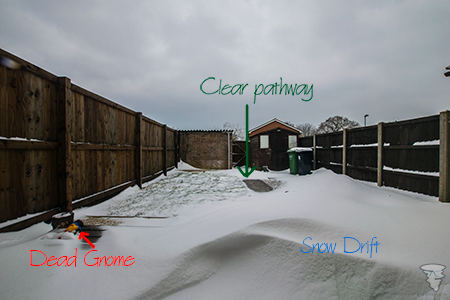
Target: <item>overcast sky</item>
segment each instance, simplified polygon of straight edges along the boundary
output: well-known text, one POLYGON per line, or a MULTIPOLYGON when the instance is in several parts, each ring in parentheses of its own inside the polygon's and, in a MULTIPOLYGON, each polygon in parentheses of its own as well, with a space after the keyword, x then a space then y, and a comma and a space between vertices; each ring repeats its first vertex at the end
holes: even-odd
POLYGON ((227 122, 245 127, 245 105, 250 104, 250 129, 274 118, 296 124, 307 123, 318 124, 331 116, 342 115, 363 124, 365 114, 369 114, 367 125, 431 115, 450 108, 450 78, 444 77, 445 67, 450 65, 450 1, 282 1, 126 1, 42 0, 38 1, 0 0, 0 47, 58 76, 68 76, 73 83, 174 128, 183 129, 219 129, 227 122), (255 85, 280 84, 280 76, 284 83, 313 85, 313 98, 308 102, 312 95, 259 95, 253 104, 255 85), (223 85, 248 84, 242 94, 206 95, 200 89, 200 84, 210 76, 216 79, 205 82, 205 92, 217 91, 221 79, 223 85))

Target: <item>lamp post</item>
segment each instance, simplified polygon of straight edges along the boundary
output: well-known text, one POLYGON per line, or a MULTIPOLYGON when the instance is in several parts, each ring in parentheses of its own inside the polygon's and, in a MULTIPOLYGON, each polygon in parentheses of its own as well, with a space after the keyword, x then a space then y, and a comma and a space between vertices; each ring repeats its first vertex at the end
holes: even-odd
POLYGON ((366 119, 369 115, 370 114, 365 114, 364 117, 364 126, 366 126, 366 119))

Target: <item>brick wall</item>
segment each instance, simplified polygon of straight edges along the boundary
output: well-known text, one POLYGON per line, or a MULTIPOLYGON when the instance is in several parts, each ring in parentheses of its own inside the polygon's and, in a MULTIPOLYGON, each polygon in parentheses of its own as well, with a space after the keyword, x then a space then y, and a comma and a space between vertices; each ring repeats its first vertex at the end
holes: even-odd
POLYGON ((229 155, 229 147, 231 147, 231 133, 229 134, 225 131, 179 131, 180 137, 180 156, 181 160, 197 168, 206 169, 226 169, 233 164, 228 162, 229 157, 231 158, 231 154, 229 155), (230 138, 230 143, 228 143, 228 138, 230 138))

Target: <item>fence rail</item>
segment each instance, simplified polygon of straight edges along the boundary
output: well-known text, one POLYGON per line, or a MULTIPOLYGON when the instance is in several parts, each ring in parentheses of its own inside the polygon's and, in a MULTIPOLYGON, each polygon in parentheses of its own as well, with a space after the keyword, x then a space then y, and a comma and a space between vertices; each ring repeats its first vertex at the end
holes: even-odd
POLYGON ((299 147, 312 147, 314 151, 314 169, 324 167, 360 180, 376 182, 379 186, 383 185, 439 197, 441 202, 450 202, 449 183, 449 143, 450 139, 449 126, 449 111, 445 111, 437 115, 409 120, 389 123, 381 123, 377 125, 344 130, 339 132, 311 136, 299 139, 299 147))
POLYGON ((0 64, 0 223, 26 215, 57 210, 66 211, 115 194, 127 187, 135 184, 139 185, 178 165, 178 140, 177 131, 144 116, 140 112, 136 112, 73 84, 69 78, 56 76, 5 51, 0 48, 0 57, 7 57, 19 63, 21 67, 13 70, 0 64))

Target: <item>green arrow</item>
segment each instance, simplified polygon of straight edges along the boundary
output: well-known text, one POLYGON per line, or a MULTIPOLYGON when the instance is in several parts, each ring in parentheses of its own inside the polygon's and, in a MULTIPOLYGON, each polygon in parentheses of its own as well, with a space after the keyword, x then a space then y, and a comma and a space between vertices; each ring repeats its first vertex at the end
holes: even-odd
POLYGON ((250 171, 248 170, 249 160, 249 141, 248 118, 249 112, 248 103, 246 106, 246 159, 245 172, 243 172, 241 168, 239 166, 237 167, 241 173, 244 177, 248 178, 252 172, 256 169, 256 166, 252 167, 250 171))

